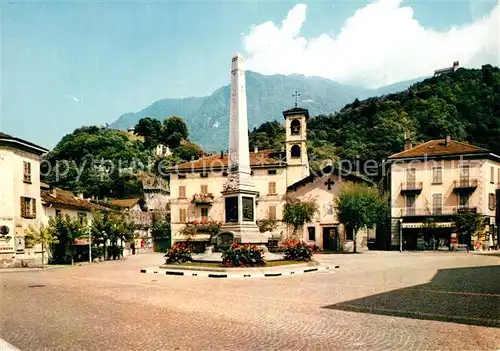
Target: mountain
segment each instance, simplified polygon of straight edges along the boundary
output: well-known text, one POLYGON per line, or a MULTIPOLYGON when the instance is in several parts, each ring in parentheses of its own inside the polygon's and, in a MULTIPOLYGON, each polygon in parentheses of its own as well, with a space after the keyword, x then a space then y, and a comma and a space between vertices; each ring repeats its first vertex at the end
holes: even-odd
MULTIPOLYGON (((292 95, 295 90, 300 91, 299 106, 309 109, 310 115, 326 114, 340 110, 343 106, 357 99, 364 99, 371 96, 386 94, 405 89, 420 79, 398 83, 377 89, 371 89, 338 83, 330 80, 318 77, 306 77, 302 75, 263 75, 250 71, 246 71, 248 120, 250 130, 265 122, 275 120, 282 121, 282 111, 293 107, 294 101, 292 95)), ((177 115, 183 117, 189 127, 190 139, 200 144, 208 151, 227 150, 228 135, 230 84, 216 90, 209 96, 178 99, 165 99, 157 101, 139 112, 123 114, 109 127, 124 130, 136 124, 141 118, 150 117, 162 120, 168 116, 177 115)))

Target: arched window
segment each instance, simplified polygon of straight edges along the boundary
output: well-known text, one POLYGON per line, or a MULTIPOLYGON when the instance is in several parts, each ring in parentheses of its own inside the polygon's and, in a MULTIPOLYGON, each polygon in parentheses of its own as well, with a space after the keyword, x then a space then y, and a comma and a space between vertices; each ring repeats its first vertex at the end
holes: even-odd
POLYGON ((301 122, 297 119, 293 120, 291 123, 290 129, 291 127, 291 133, 292 135, 296 135, 300 134, 301 124, 301 122))
POLYGON ((300 158, 301 154, 301 149, 299 145, 293 145, 291 148, 291 157, 294 158, 300 158))

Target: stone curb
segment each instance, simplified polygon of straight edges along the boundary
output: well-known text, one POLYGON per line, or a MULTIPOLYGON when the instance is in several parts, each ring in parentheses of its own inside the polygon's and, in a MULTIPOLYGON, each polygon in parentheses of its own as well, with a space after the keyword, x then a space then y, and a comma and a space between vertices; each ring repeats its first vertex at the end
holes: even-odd
POLYGON ((284 269, 294 269, 306 267, 310 267, 319 266, 321 262, 314 261, 303 263, 284 265, 279 266, 263 267, 255 267, 235 268, 213 267, 194 266, 190 267, 172 264, 166 264, 158 266, 160 269, 175 270, 207 271, 217 273, 221 272, 244 273, 255 273, 267 271, 280 271, 284 269))
POLYGON ((143 273, 159 275, 166 275, 190 277, 226 278, 256 278, 277 277, 297 275, 323 271, 332 272, 340 266, 319 266, 308 268, 303 266, 296 269, 265 271, 244 271, 236 272, 228 271, 224 272, 208 271, 198 271, 187 269, 176 269, 172 270, 159 268, 151 268, 141 269, 140 272, 143 273))

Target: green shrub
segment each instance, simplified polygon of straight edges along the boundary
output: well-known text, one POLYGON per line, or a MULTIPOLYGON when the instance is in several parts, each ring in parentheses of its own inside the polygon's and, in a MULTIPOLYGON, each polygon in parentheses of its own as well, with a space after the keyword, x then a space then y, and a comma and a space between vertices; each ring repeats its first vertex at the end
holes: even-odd
POLYGON ((255 245, 248 244, 240 245, 233 242, 229 248, 222 253, 222 261, 221 266, 226 267, 246 267, 265 266, 266 263, 263 250, 259 248, 255 245))
POLYGON ((164 257, 167 264, 174 263, 183 263, 187 262, 192 261, 191 250, 191 246, 189 242, 181 242, 174 245, 169 249, 164 257))
POLYGON ((308 261, 312 259, 314 253, 318 251, 319 247, 316 245, 309 245, 303 241, 297 240, 291 240, 284 243, 280 246, 285 255, 285 260, 308 261))

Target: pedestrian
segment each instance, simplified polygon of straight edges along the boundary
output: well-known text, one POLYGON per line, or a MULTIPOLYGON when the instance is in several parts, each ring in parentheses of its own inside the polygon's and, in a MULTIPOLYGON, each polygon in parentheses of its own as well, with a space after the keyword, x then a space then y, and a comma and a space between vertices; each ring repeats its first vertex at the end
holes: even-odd
POLYGON ((492 250, 494 246, 493 237, 493 233, 490 233, 489 238, 489 242, 488 251, 492 250))

